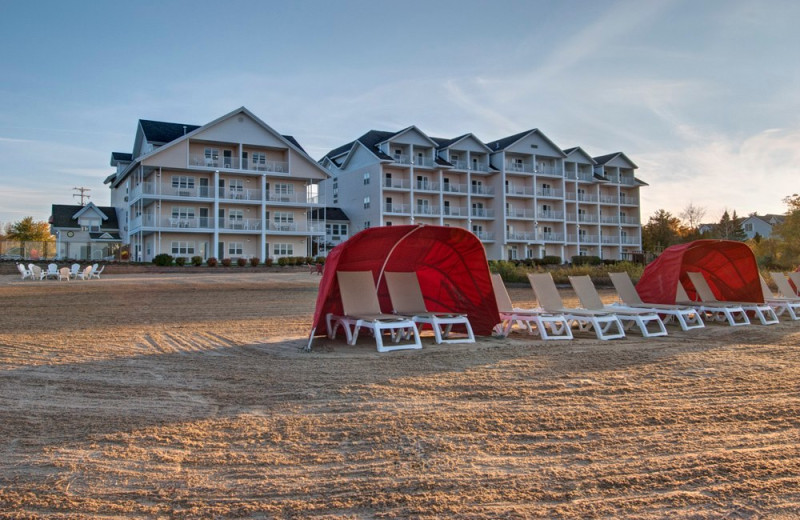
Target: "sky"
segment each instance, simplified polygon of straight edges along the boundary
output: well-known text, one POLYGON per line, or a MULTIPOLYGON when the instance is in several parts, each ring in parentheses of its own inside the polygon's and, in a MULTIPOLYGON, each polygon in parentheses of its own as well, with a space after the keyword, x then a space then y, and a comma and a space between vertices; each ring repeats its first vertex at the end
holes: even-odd
POLYGON ((317 0, 141 1, 133 2, 0 0, 0 221, 3 225, 29 216, 46 221, 53 204, 78 204, 73 187, 88 187, 94 204, 109 205, 109 189, 102 181, 114 170, 109 163, 112 151, 131 152, 138 119, 203 125, 243 105, 280 133, 293 135, 314 159, 372 129, 397 131, 413 124, 432 137, 453 137, 470 132, 487 142, 536 127, 563 149, 580 146, 593 157, 622 151, 639 167, 635 174, 649 185, 641 189, 642 223, 661 208, 678 217, 690 204, 705 210, 704 222, 717 222, 725 209, 742 215, 786 212, 784 198, 800 191, 800 2, 793 0, 478 1, 474 0, 317 0))

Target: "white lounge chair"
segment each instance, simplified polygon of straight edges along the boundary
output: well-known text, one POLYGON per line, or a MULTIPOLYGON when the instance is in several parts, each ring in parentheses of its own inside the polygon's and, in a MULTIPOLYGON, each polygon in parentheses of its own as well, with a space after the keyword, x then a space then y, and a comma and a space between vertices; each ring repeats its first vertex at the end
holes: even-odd
POLYGON ((796 294, 800 295, 800 272, 789 272, 787 275, 788 277, 797 289, 796 294))
POLYGON ((667 335, 666 327, 660 317, 654 309, 635 309, 623 307, 609 307, 603 303, 590 277, 584 274, 583 276, 570 276, 569 280, 579 299, 583 308, 593 311, 601 311, 613 313, 623 324, 624 328, 628 330, 635 325, 644 337, 654 337, 667 335), (657 330, 652 331, 648 328, 648 324, 653 324, 657 330))
POLYGON ((29 268, 32 274, 32 279, 35 280, 43 280, 45 277, 45 271, 40 268, 40 267, 33 264, 29 264, 29 268))
POLYGON ((721 303, 715 304, 710 302, 692 301, 689 297, 680 281, 678 281, 676 289, 676 304, 692 306, 704 315, 705 319, 720 322, 726 322, 731 326, 741 326, 750 325, 750 321, 745 311, 741 306, 731 303, 721 303))
POLYGON ((467 315, 458 313, 431 312, 427 310, 423 295, 416 272, 383 272, 387 285, 394 312, 400 315, 411 317, 418 324, 429 324, 433 330, 436 343, 474 343, 475 339, 473 331, 467 315), (453 326, 463 326, 465 330, 464 335, 451 336, 453 326))
POLYGON ((53 263, 49 263, 51 264, 48 264, 47 270, 45 274, 45 277, 49 279, 49 278, 58 279, 59 275, 59 272, 57 264, 53 263))
POLYGON ((703 274, 699 272, 687 272, 688 275, 697 293, 703 302, 718 303, 733 303, 742 307, 745 311, 752 312, 757 316, 763 325, 775 324, 779 322, 776 313, 770 306, 765 303, 753 302, 728 302, 717 299, 703 274))
POLYGON ((491 279, 501 321, 499 330, 503 337, 507 337, 515 325, 526 330, 530 334, 538 333, 543 340, 558 339, 573 339, 570 323, 563 314, 547 312, 541 308, 523 309, 514 307, 500 274, 492 274, 491 279))
POLYGON ((770 272, 770 276, 777 287, 781 297, 789 299, 796 299, 800 300, 800 297, 795 289, 790 282, 789 278, 784 273, 778 272, 770 272))
POLYGON ((71 277, 70 269, 67 267, 63 267, 58 270, 58 280, 60 281, 64 280, 69 281, 71 277))
POLYGON ((17 267, 22 277, 22 280, 29 279, 33 279, 32 271, 23 264, 19 263, 16 263, 17 267))
POLYGON ((625 337, 623 325, 615 314, 603 311, 593 311, 584 309, 564 308, 563 303, 550 273, 529 273, 528 278, 535 293, 538 302, 546 312, 561 314, 578 326, 579 331, 585 331, 594 330, 598 339, 607 340, 625 337))
POLYGON ((340 271, 336 273, 344 312, 343 316, 336 316, 330 313, 326 316, 329 338, 334 339, 338 328, 343 327, 349 345, 355 345, 361 328, 367 328, 371 330, 375 338, 378 352, 385 352, 403 349, 422 349, 416 324, 412 318, 383 313, 380 307, 372 271, 356 271, 348 272, 340 271), (388 331, 394 345, 385 346, 383 340, 383 331, 388 331))
POLYGON ((652 309, 660 315, 667 316, 663 320, 665 324, 673 320, 677 322, 683 331, 696 328, 704 328, 705 324, 702 320, 701 313, 693 307, 689 306, 662 304, 647 303, 642 301, 636 289, 627 272, 619 272, 617 273, 609 273, 613 285, 622 302, 622 306, 635 309, 640 308, 652 309))
MULTIPOLYGON (((797 313, 800 309, 800 297, 777 297, 773 294, 766 281, 762 276, 759 276, 765 303, 770 306, 778 317, 787 314, 791 320, 796 320, 800 319, 797 313)), ((788 287, 788 281, 784 276, 783 280, 788 287)), ((791 290, 790 285, 788 290, 791 290)))
POLYGON ((93 278, 100 279, 100 276, 103 271, 105 267, 105 265, 104 265, 98 269, 98 264, 94 264, 93 267, 92 271, 89 278, 93 278))
POLYGON ((77 263, 73 263, 70 268, 70 274, 72 278, 77 278, 80 271, 80 265, 77 263))
POLYGON ((83 280, 89 280, 91 277, 91 275, 93 268, 92 266, 88 266, 79 272, 77 277, 83 280))

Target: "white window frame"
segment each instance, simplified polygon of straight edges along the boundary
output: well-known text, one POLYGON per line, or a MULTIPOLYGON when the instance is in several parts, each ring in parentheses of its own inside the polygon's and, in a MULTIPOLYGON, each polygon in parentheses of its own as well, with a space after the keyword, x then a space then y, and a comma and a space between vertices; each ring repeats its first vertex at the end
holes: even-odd
POLYGON ((171 241, 171 254, 174 256, 189 256, 195 254, 196 244, 195 242, 181 241, 171 241))
POLYGON ((273 243, 273 256, 294 256, 293 248, 293 244, 289 243, 273 243))
POLYGON ((243 242, 227 242, 227 247, 228 253, 231 257, 236 256, 243 256, 244 244, 243 242))

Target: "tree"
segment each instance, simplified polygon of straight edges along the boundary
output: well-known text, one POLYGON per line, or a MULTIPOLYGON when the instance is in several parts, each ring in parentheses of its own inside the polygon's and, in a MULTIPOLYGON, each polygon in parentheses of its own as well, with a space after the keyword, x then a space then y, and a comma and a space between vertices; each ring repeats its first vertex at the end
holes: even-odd
POLYGON ((747 236, 742 226, 742 219, 738 217, 736 211, 734 210, 732 217, 726 209, 715 229, 715 234, 716 238, 727 240, 743 241, 747 240, 747 236))
POLYGON ((687 228, 692 232, 696 232, 699 227, 706 212, 705 208, 698 206, 696 206, 690 201, 680 214, 679 216, 684 222, 687 228))
POLYGON ((776 256, 776 260, 782 265, 787 266, 793 266, 797 264, 800 257, 800 195, 794 194, 783 199, 784 203, 788 206, 788 210, 782 222, 774 226, 772 232, 772 236, 781 240, 782 244, 778 249, 776 256))
POLYGON ((6 225, 5 234, 7 240, 12 240, 20 242, 21 252, 22 256, 25 257, 25 242, 38 242, 43 243, 43 256, 47 256, 47 245, 55 239, 51 234, 50 229, 50 225, 44 221, 35 221, 30 216, 12 224, 6 225))
POLYGON ((648 252, 659 253, 665 248, 678 243, 682 242, 687 234, 687 230, 681 224, 679 219, 673 216, 665 210, 659 209, 654 215, 649 218, 648 223, 642 227, 642 241, 643 249, 648 252))

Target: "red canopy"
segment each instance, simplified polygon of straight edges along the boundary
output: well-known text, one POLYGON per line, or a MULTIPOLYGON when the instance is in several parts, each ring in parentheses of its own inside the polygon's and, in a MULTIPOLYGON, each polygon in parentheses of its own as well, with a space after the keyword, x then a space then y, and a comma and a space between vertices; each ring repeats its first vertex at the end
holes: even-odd
POLYGON ((377 283, 379 301, 384 312, 392 312, 392 306, 382 272, 416 272, 418 277, 427 308, 430 312, 455 312, 467 314, 475 335, 490 335, 493 328, 500 320, 483 245, 475 235, 463 228, 422 225, 404 225, 370 228, 358 233, 332 250, 327 258, 314 313, 311 336, 327 334, 326 314, 343 314, 336 271, 371 271, 377 283))
POLYGON ((681 282, 690 298, 696 300, 696 293, 686 272, 699 272, 703 274, 715 295, 720 300, 764 303, 756 260, 750 248, 742 242, 721 240, 699 240, 669 247, 655 260, 646 267, 642 276, 635 288, 644 302, 675 304, 676 298, 677 282, 681 282))

